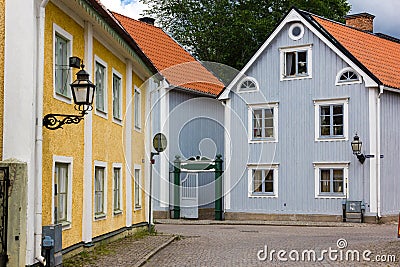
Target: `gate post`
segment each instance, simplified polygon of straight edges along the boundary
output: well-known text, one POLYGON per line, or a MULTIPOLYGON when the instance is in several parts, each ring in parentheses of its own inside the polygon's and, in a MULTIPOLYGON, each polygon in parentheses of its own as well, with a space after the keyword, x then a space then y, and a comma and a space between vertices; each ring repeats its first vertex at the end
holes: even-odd
POLYGON ((223 220, 223 215, 222 217, 223 212, 222 197, 222 172, 223 174, 222 167, 223 162, 222 157, 222 155, 218 154, 216 157, 215 164, 215 220, 223 220))
POLYGON ((173 219, 179 219, 180 217, 180 181, 181 167, 181 163, 180 156, 175 156, 174 165, 174 169, 173 174, 174 172, 174 202, 173 215, 173 219))

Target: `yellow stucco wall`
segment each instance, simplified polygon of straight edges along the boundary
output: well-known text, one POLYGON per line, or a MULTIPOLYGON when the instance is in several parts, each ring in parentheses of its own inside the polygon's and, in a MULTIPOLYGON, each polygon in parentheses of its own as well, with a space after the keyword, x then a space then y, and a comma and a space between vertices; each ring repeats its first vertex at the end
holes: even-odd
MULTIPOLYGON (((95 83, 95 60, 97 56, 107 64, 107 116, 99 116, 93 111, 92 129, 93 133, 92 138, 92 206, 93 210, 92 219, 92 237, 99 236, 119 229, 126 226, 126 179, 132 179, 132 198, 133 224, 144 222, 146 218, 145 213, 145 191, 142 192, 142 209, 134 210, 134 186, 133 173, 126 174, 126 158, 124 154, 125 120, 117 124, 113 118, 112 109, 112 85, 113 69, 122 76, 122 118, 125 119, 126 101, 126 63, 116 56, 94 37, 93 42, 93 66, 90 78, 95 83), (104 218, 95 218, 94 211, 94 193, 95 167, 98 162, 106 163, 107 169, 106 179, 107 185, 106 214, 104 218), (122 197, 121 201, 122 213, 114 215, 113 208, 113 163, 121 164, 122 179, 121 183, 122 197)), ((53 165, 53 156, 73 157, 72 180, 72 218, 70 227, 63 230, 63 249, 82 241, 83 182, 84 173, 84 123, 82 122, 77 125, 65 125, 63 129, 51 131, 43 127, 43 225, 52 224, 52 211, 53 165)), ((72 103, 68 104, 55 98, 53 84, 53 45, 54 41, 53 34, 53 25, 60 27, 73 37, 72 55, 84 58, 84 29, 66 14, 50 2, 46 8, 45 36, 44 97, 44 113, 77 114, 72 103)), ((144 185, 146 172, 143 162, 145 155, 144 133, 146 93, 140 86, 144 83, 133 71, 132 76, 132 88, 137 87, 141 89, 142 119, 142 130, 138 132, 134 128, 134 114, 132 114, 132 164, 141 164, 141 184, 144 185)), ((71 82, 75 79, 75 74, 78 70, 73 68, 71 82)))
MULTIPOLYGON (((71 157, 73 157, 72 182, 73 193, 72 202, 72 220, 70 229, 63 230, 63 248, 80 242, 82 237, 83 180, 84 126, 84 122, 77 125, 65 125, 63 129, 53 131, 43 128, 43 200, 43 225, 48 225, 52 223, 51 218, 52 213, 53 163, 53 155, 71 157)), ((72 55, 84 58, 84 29, 68 16, 50 2, 46 8, 45 35, 45 45, 44 88, 44 114, 52 113, 69 114, 76 114, 73 104, 68 104, 53 97, 54 92, 53 85, 53 22, 73 36, 73 40, 72 55)), ((71 73, 73 81, 77 70, 73 69, 71 73)))
MULTIPOLYGON (((132 180, 132 190, 133 214, 132 216, 133 220, 133 224, 142 222, 146 221, 145 207, 148 205, 145 202, 145 193, 144 189, 145 181, 145 176, 147 172, 143 163, 142 163, 145 157, 145 151, 144 130, 146 122, 145 119, 146 94, 144 86, 142 87, 143 82, 134 72, 132 76, 133 85, 132 89, 134 95, 134 86, 136 86, 141 92, 141 130, 137 131, 134 126, 134 113, 132 119, 132 149, 133 153, 132 158, 132 166, 137 165, 141 165, 141 182, 142 188, 141 197, 142 195, 141 203, 142 208, 136 210, 134 206, 135 197, 135 193, 134 186, 135 186, 133 174, 134 175, 133 169, 131 178, 132 180)), ((134 104, 134 96, 132 94, 132 111, 134 112, 135 109, 134 104)))
POLYGON ((4 56, 5 34, 5 0, 0 0, 0 159, 2 159, 3 151, 3 120, 4 100, 4 56))
MULTIPOLYGON (((113 118, 112 80, 113 76, 113 69, 117 71, 122 77, 122 119, 125 116, 124 111, 126 108, 125 98, 126 100, 126 65, 108 50, 98 41, 94 38, 93 45, 93 53, 107 63, 107 119, 97 115, 93 114, 93 166, 95 166, 95 161, 107 162, 107 204, 106 217, 98 220, 94 220, 93 225, 93 236, 98 236, 125 226, 126 218, 125 206, 126 200, 126 191, 122 190, 122 205, 123 213, 116 215, 113 214, 113 168, 112 163, 125 163, 123 138, 124 132, 123 121, 116 123, 113 118)), ((123 166, 122 171, 122 185, 126 184, 126 176, 125 169, 123 166)), ((93 180, 93 189, 94 187, 94 178, 93 180)), ((95 62, 94 57, 92 62, 95 62)), ((94 211, 94 202, 93 209, 94 211)))

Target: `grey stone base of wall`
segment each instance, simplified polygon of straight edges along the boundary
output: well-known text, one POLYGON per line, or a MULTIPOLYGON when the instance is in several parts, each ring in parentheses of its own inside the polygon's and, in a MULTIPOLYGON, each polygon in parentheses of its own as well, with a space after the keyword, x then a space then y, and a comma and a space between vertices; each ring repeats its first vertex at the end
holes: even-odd
POLYGON ((248 220, 271 221, 299 221, 322 222, 342 222, 342 216, 330 215, 317 215, 295 214, 268 214, 256 213, 234 212, 225 212, 225 220, 248 220))
MULTIPOLYGON (((215 217, 215 209, 213 208, 200 208, 198 211, 198 219, 201 220, 213 220, 215 217)), ((153 214, 154 219, 170 219, 170 217, 168 213, 168 211, 154 211, 153 214)))
MULTIPOLYGON (((244 221, 249 220, 272 221, 291 221, 326 222, 342 222, 342 215, 331 215, 309 214, 266 214, 256 213, 234 212, 225 212, 225 220, 233 220, 244 221)), ((395 215, 391 215, 389 216, 382 216, 379 220, 374 216, 364 216, 364 223, 386 223, 397 222, 399 216, 395 215)))
MULTIPOLYGON (((253 220, 262 221, 291 221, 326 222, 342 222, 342 216, 338 215, 300 214, 267 214, 257 213, 235 212, 225 212, 225 220, 249 221, 253 220)), ((378 221, 375 216, 364 216, 364 223, 389 223, 398 221, 398 215, 389 215, 381 217, 378 221)), ((199 220, 213 220, 215 217, 215 213, 213 208, 207 208, 205 209, 199 209, 199 220)), ((154 219, 170 219, 169 216, 168 211, 154 211, 154 219)))

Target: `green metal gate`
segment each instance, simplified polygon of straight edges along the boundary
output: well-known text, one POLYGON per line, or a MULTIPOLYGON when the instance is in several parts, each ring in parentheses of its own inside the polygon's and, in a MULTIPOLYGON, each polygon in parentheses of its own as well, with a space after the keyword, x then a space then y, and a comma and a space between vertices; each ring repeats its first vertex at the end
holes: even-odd
POLYGON ((222 155, 217 155, 215 160, 211 160, 203 157, 193 158, 183 161, 180 158, 180 156, 176 156, 174 163, 174 185, 175 189, 174 196, 173 219, 179 219, 181 211, 180 202, 180 194, 181 180, 180 175, 182 171, 195 173, 198 172, 215 172, 215 220, 223 220, 223 197, 222 176, 223 172, 222 163, 223 165, 222 155))
POLYGON ((7 232, 8 212, 8 193, 10 184, 9 177, 9 171, 7 167, 1 167, 0 170, 0 266, 5 266, 8 261, 7 248, 7 232))

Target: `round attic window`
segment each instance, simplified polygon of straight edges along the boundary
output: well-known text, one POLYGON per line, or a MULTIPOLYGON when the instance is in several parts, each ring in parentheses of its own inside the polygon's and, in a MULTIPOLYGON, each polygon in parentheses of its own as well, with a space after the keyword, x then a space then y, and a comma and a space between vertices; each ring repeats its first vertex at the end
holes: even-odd
POLYGON ((289 29, 289 36, 291 39, 296 41, 297 40, 301 39, 304 35, 304 26, 300 23, 295 23, 291 25, 289 29))
POLYGON ((238 88, 238 92, 240 93, 244 92, 248 92, 257 91, 258 90, 258 86, 257 82, 254 78, 250 77, 246 77, 239 83, 238 88))

